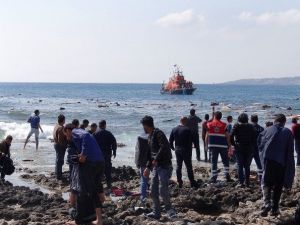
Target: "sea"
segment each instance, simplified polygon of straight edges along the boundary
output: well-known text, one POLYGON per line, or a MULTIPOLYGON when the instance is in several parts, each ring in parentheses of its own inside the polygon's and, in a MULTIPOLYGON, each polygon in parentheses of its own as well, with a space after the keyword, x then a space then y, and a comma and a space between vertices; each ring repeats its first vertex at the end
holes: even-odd
POLYGON ((21 167, 26 167, 45 172, 54 170, 55 158, 55 152, 51 141, 53 128, 59 114, 65 114, 67 124, 74 119, 87 119, 92 123, 97 123, 104 118, 107 122, 107 128, 115 135, 117 142, 126 145, 118 149, 117 156, 113 161, 113 165, 134 165, 134 153, 137 136, 144 132, 139 120, 147 114, 154 118, 155 126, 163 130, 168 137, 173 127, 177 126, 181 117, 189 114, 191 108, 195 109, 198 116, 203 119, 205 113, 212 114, 211 102, 219 103, 216 109, 222 111, 224 118, 231 114, 236 119, 240 113, 257 114, 262 126, 267 121, 272 121, 276 113, 285 113, 289 119, 286 126, 290 126, 290 117, 300 114, 300 91, 299 86, 271 86, 263 85, 257 86, 213 85, 196 85, 197 89, 193 95, 160 95, 160 84, 108 84, 32 83, 0 83, 0 139, 10 134, 14 137, 12 145, 12 157, 17 165, 21 167), (23 144, 30 129, 27 119, 36 109, 40 110, 41 123, 44 133, 40 135, 40 149, 35 151, 34 136, 24 151, 23 144))

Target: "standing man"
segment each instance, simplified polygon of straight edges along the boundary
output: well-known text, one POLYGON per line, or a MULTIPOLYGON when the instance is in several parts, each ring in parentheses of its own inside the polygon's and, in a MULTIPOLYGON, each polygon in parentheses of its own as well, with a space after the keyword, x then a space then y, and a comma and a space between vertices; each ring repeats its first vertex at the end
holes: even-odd
POLYGON ((112 179, 111 175, 112 165, 111 159, 113 155, 114 159, 116 156, 117 144, 116 140, 114 136, 110 131, 106 130, 106 122, 107 121, 103 120, 99 122, 99 129, 94 135, 95 138, 104 155, 105 167, 105 171, 104 171, 106 179, 108 189, 111 189, 112 185, 112 179))
POLYGON ((205 120, 202 124, 202 139, 204 147, 205 161, 206 162, 210 161, 210 157, 211 158, 209 153, 207 147, 206 149, 205 140, 208 129, 207 124, 209 120, 209 114, 205 114, 205 120), (209 154, 209 156, 207 155, 209 154))
POLYGON ((82 124, 80 126, 81 129, 85 130, 89 125, 89 120, 85 119, 82 121, 82 124))
POLYGON ((266 217, 271 210, 271 216, 277 216, 279 213, 279 204, 282 192, 283 187, 290 189, 292 186, 294 179, 295 172, 294 151, 294 141, 292 132, 287 128, 284 127, 286 122, 286 117, 282 114, 278 114, 275 119, 274 125, 266 129, 259 135, 258 142, 258 146, 263 169, 262 186, 263 197, 264 203, 263 208, 261 212, 261 216, 266 217))
POLYGON ((175 150, 177 165, 176 171, 177 179, 178 184, 181 189, 183 185, 182 174, 182 165, 184 161, 187 171, 189 180, 190 180, 191 187, 198 188, 197 182, 195 181, 194 176, 192 164, 192 134, 189 128, 187 127, 188 119, 187 117, 182 117, 180 121, 181 124, 173 129, 170 135, 169 141, 170 143, 171 149, 175 150), (174 145, 174 140, 175 142, 175 148, 174 145))
POLYGON ((196 153, 197 161, 200 161, 200 153, 199 136, 199 123, 203 122, 202 121, 196 114, 196 113, 195 109, 191 109, 190 112, 190 116, 188 118, 188 126, 190 129, 192 133, 192 144, 193 142, 195 149, 196 147, 196 153))
POLYGON ((257 142, 259 134, 264 131, 264 128, 258 124, 258 116, 256 115, 252 115, 251 118, 252 125, 254 126, 255 132, 255 139, 253 153, 253 157, 255 161, 257 168, 257 176, 259 180, 259 182, 261 182, 263 170, 262 169, 261 161, 260 160, 258 147, 257 142))
MULTIPOLYGON (((80 187, 79 196, 89 196, 91 200, 96 212, 97 220, 92 224, 98 225, 102 225, 102 213, 101 209, 102 203, 104 197, 102 183, 101 183, 103 171, 104 159, 102 152, 93 136, 86 131, 82 129, 78 128, 73 129, 74 125, 67 125, 64 130, 68 140, 73 142, 76 148, 80 152, 78 156, 79 166, 79 170, 80 174, 77 179, 79 179, 80 187)), ((85 206, 81 206, 82 209, 85 206)))
POLYGON ((206 137, 206 143, 207 147, 211 153, 212 154, 211 181, 212 183, 216 183, 218 175, 217 167, 219 154, 220 154, 224 167, 224 174, 227 181, 228 182, 232 181, 231 180, 229 173, 229 165, 228 150, 231 146, 230 141, 230 137, 226 129, 227 125, 223 122, 221 121, 222 115, 223 114, 219 111, 218 111, 214 113, 214 117, 212 121, 208 123, 208 131, 206 137))
POLYGON ((31 129, 27 137, 24 146, 24 150, 30 138, 33 134, 35 134, 36 148, 36 150, 38 150, 39 140, 39 128, 43 134, 43 130, 40 125, 40 119, 39 114, 40 114, 39 110, 35 110, 33 115, 29 117, 28 121, 26 122, 30 123, 31 127, 31 129))
POLYGON ((61 115, 58 116, 58 122, 55 126, 53 131, 54 147, 54 148, 56 152, 56 157, 55 172, 57 180, 61 180, 62 178, 62 166, 63 168, 65 154, 67 147, 68 142, 66 136, 64 132, 65 116, 61 114, 61 115))
POLYGON ((140 121, 143 126, 145 133, 149 134, 149 141, 150 151, 149 153, 147 167, 144 172, 144 176, 148 178, 151 170, 153 175, 151 187, 151 193, 153 204, 153 212, 148 214, 147 213, 147 217, 159 220, 161 216, 161 210, 159 196, 161 196, 165 206, 166 211, 167 211, 170 218, 174 217, 176 214, 175 210, 172 207, 170 199, 169 186, 169 180, 172 174, 172 155, 170 147, 168 140, 163 132, 157 128, 154 127, 154 122, 152 116, 146 116, 140 121))
MULTIPOLYGON (((5 140, 3 140, 0 144, 0 161, 4 163, 4 157, 6 157, 10 158, 11 154, 10 153, 10 148, 13 138, 11 135, 8 135, 5 140), (3 158, 1 161, 2 156, 3 158)), ((1 180, 4 181, 5 179, 5 174, 3 170, 1 170, 1 180)))
POLYGON ((299 118, 295 117, 293 118, 292 119, 292 132, 294 137, 295 143, 295 150, 297 154, 297 161, 296 165, 299 166, 300 166, 300 124, 298 124, 298 119, 299 118))

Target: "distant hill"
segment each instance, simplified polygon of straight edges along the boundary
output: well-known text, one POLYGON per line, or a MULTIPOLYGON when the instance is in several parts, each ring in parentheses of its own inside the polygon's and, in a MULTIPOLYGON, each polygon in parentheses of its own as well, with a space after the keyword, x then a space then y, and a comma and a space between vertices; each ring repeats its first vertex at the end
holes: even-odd
POLYGON ((291 77, 275 78, 271 78, 253 79, 244 79, 233 81, 231 81, 223 83, 223 84, 240 85, 300 85, 300 76, 296 76, 298 77, 291 77))

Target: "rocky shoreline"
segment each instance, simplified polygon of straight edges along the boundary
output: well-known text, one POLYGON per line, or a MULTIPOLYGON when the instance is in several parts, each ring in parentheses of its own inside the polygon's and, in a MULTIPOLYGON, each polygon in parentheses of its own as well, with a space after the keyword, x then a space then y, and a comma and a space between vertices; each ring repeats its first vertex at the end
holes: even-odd
MULTIPOLYGON (((297 178, 294 186, 290 193, 284 193, 281 204, 281 214, 278 218, 272 217, 260 218, 259 213, 262 204, 260 186, 254 179, 250 188, 236 188, 236 182, 226 183, 221 181, 214 185, 206 183, 209 169, 204 167, 196 167, 195 172, 198 176, 197 180, 200 188, 196 190, 189 188, 189 184, 185 183, 184 187, 179 189, 175 181, 170 182, 171 200, 178 214, 177 218, 170 220, 164 214, 159 221, 145 219, 144 214, 150 212, 151 200, 149 199, 145 204, 140 201, 138 196, 132 195, 125 195, 115 199, 108 197, 104 205, 104 225, 139 225, 143 224, 148 225, 160 224, 179 225, 209 225, 260 224, 292 225, 295 210, 297 206, 300 195, 300 188, 297 178)), ((28 170, 24 170, 21 178, 25 180, 32 181, 41 186, 55 192, 54 194, 45 194, 38 190, 32 190, 26 187, 22 187, 14 186, 8 182, 0 184, 0 224, 15 225, 29 224, 30 225, 41 225, 46 224, 57 225, 64 224, 70 219, 68 215, 68 202, 62 198, 62 193, 68 192, 68 173, 64 172, 64 181, 56 181, 53 173, 47 175, 28 170)), ((130 167, 113 168, 113 185, 126 191, 134 192, 139 190, 139 177, 136 171, 130 167)))

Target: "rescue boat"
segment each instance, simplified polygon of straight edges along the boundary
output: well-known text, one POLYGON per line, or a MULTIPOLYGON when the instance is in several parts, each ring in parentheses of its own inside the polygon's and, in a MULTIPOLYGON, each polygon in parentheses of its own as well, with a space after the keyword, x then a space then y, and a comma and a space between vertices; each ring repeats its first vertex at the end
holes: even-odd
POLYGON ((183 73, 177 65, 174 65, 174 70, 173 75, 169 80, 167 83, 163 83, 161 89, 161 94, 181 95, 192 95, 193 93, 196 89, 194 86, 193 82, 189 81, 186 81, 183 75, 183 73))

